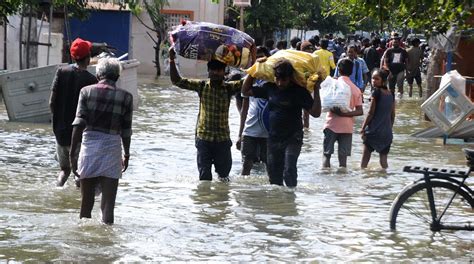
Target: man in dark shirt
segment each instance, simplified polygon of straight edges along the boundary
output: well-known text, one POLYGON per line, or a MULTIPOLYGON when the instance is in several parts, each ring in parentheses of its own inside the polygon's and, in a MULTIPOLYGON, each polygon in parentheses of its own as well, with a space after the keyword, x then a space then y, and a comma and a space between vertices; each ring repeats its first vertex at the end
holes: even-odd
POLYGON ((395 94, 395 87, 397 85, 400 99, 403 95, 403 85, 405 74, 406 65, 408 64, 408 54, 405 49, 400 47, 400 38, 394 38, 391 43, 392 43, 392 47, 387 50, 384 55, 385 63, 387 66, 390 73, 388 79, 389 87, 393 94, 395 94))
MULTIPOLYGON (((380 64, 380 57, 377 51, 377 47, 379 47, 380 43, 380 39, 376 38, 374 38, 371 42, 371 46, 364 49, 364 54, 363 58, 366 63, 369 70, 369 77, 371 77, 371 73, 375 68, 379 68, 380 64)), ((368 81, 368 82, 370 85, 372 89, 370 90, 374 90, 370 81, 368 81)), ((367 78, 367 80, 370 80, 372 78, 367 78)))
POLYGON ((67 180, 71 172, 69 157, 69 153, 71 142, 72 131, 73 129, 72 125, 75 115, 80 91, 83 87, 97 83, 97 78, 86 70, 90 62, 90 56, 91 42, 77 38, 71 45, 70 52, 71 56, 74 60, 75 64, 69 65, 58 69, 52 85, 50 101, 49 102, 52 115, 53 131, 55 135, 57 146, 56 144, 57 156, 61 170, 56 181, 58 186, 63 186, 67 180))
POLYGON ((406 79, 408 83, 409 87, 409 97, 412 97, 413 81, 416 80, 417 85, 419 89, 419 97, 422 98, 422 88, 421 83, 422 83, 420 67, 424 58, 423 52, 419 46, 421 41, 417 38, 414 38, 411 42, 412 46, 407 49, 408 59, 409 63, 407 64, 406 71, 406 79))
POLYGON ((366 63, 370 73, 376 68, 379 68, 380 64, 380 57, 376 49, 379 47, 380 43, 380 39, 376 38, 374 38, 371 43, 372 45, 364 50, 364 59, 366 63))
POLYGON ((302 109, 306 110, 314 117, 319 117, 321 113, 321 106, 319 92, 320 79, 317 81, 314 88, 314 100, 306 89, 298 85, 291 81, 294 71, 294 69, 288 60, 282 59, 274 65, 276 83, 267 83, 262 86, 252 86, 254 79, 250 74, 243 83, 242 90, 243 95, 268 99, 269 105, 269 129, 267 165, 268 172, 271 184, 282 185, 284 181, 287 187, 296 187, 297 183, 297 162, 301 149, 303 137, 302 109))

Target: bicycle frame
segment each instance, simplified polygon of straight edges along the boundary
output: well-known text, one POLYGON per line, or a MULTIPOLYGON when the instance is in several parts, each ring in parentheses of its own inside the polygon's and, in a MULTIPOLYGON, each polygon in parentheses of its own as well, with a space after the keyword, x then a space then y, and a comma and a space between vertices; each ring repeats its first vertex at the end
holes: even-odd
POLYGON ((441 224, 441 220, 445 214, 454 199, 458 193, 460 189, 464 189, 472 195, 473 191, 465 184, 465 182, 471 172, 471 167, 469 169, 464 177, 462 177, 462 181, 457 180, 448 174, 440 173, 436 175, 431 174, 429 170, 425 170, 423 174, 423 179, 417 181, 425 181, 427 185, 426 191, 428 196, 428 198, 431 214, 432 222, 430 228, 432 231, 449 230, 472 230, 473 227, 469 226, 465 226, 445 225, 441 224), (431 179, 439 179, 449 181, 456 184, 458 186, 455 192, 441 213, 437 216, 436 206, 433 194, 433 190, 431 187, 431 179))
MULTIPOLYGON (((463 180, 461 181, 456 179, 456 178, 445 176, 433 175, 428 173, 428 175, 426 175, 424 174, 423 178, 418 179, 413 182, 414 183, 425 181, 426 183, 425 177, 428 177, 430 181, 431 180, 439 180, 453 183, 454 184, 460 186, 460 189, 462 189, 473 196, 474 196, 474 190, 472 189, 464 183, 467 179, 468 177, 463 178, 463 180)), ((473 171, 469 171, 467 172, 471 172, 473 171)))
POLYGON ((403 172, 423 174, 422 177, 405 186, 403 190, 399 193, 393 202, 390 211, 390 229, 394 231, 397 227, 397 218, 401 215, 402 228, 409 229, 417 226, 416 222, 416 218, 421 219, 424 223, 429 224, 429 228, 433 231, 448 230, 461 230, 474 231, 474 218, 472 218, 471 211, 474 207, 474 191, 466 184, 467 179, 474 170, 474 149, 470 149, 464 148, 463 151, 466 155, 468 170, 458 170, 443 168, 430 168, 418 166, 404 166, 403 172), (436 206, 438 202, 438 211, 436 206), (454 209, 449 211, 450 208, 454 209))

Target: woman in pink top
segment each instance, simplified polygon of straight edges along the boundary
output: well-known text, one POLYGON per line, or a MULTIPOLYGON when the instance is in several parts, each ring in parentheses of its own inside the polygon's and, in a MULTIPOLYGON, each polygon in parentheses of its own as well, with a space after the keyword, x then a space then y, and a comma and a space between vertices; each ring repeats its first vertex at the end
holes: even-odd
POLYGON ((334 145, 337 140, 338 144, 338 158, 340 167, 347 167, 347 156, 351 155, 352 138, 354 123, 353 117, 363 115, 362 102, 362 94, 359 88, 351 81, 349 76, 352 74, 353 65, 353 61, 349 59, 342 59, 338 64, 338 70, 343 81, 350 86, 352 95, 351 96, 350 108, 355 110, 344 113, 338 108, 334 108, 327 114, 326 121, 323 132, 324 132, 324 143, 323 141, 324 150, 323 167, 330 167, 330 160, 331 156, 334 152, 334 145))

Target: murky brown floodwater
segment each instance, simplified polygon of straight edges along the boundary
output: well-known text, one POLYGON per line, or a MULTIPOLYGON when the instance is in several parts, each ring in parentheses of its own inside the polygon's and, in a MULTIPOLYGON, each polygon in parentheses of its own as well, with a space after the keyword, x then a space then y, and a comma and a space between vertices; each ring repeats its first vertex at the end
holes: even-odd
MULTIPOLYGON (((233 147, 232 183, 228 184, 217 182, 199 182, 195 162, 194 129, 198 107, 197 94, 171 87, 167 81, 156 83, 144 80, 140 88, 142 108, 135 113, 130 166, 120 183, 115 214, 116 225, 107 226, 100 224, 100 213, 97 202, 91 220, 79 221, 80 193, 70 181, 62 188, 54 187, 58 167, 54 157, 54 137, 48 124, 9 123, 4 104, 0 104, 0 262, 47 261, 200 261, 283 261, 287 262, 302 261, 447 261, 466 262, 473 261, 474 244, 473 233, 465 231, 433 233, 429 231, 417 233, 390 232, 388 218, 391 202, 404 185, 419 177, 401 172, 404 165, 443 166, 448 163, 450 168, 464 168, 465 161, 460 148, 474 145, 450 138, 449 145, 443 146, 441 139, 421 139, 410 137, 410 134, 428 125, 422 119, 419 99, 404 99, 398 104, 394 143, 389 158, 390 169, 385 173, 378 168, 378 155, 373 156, 368 170, 358 169, 362 148, 360 137, 354 135, 353 152, 347 171, 335 169, 321 170, 322 128, 323 119, 311 119, 311 129, 305 133, 305 142, 299 161, 299 184, 296 190, 270 186, 263 167, 247 178, 239 176, 241 154, 233 147)), ((238 113, 233 105, 230 116, 232 139, 236 138, 238 127, 238 113)), ((362 118, 358 118, 356 130, 360 129, 362 118)))

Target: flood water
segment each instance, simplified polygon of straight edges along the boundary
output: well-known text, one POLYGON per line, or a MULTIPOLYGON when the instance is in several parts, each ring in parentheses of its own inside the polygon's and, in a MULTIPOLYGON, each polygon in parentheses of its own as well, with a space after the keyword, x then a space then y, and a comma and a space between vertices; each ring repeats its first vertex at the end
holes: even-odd
MULTIPOLYGON (((464 231, 434 233, 430 231, 415 233, 390 231, 388 217, 391 203, 402 187, 421 176, 401 172, 404 165, 416 165, 465 169, 465 160, 460 148, 474 145, 450 138, 444 147, 441 139, 420 139, 409 136, 414 132, 429 125, 422 117, 419 100, 405 98, 398 102, 393 146, 389 155, 389 168, 386 172, 379 169, 378 155, 374 154, 367 170, 358 169, 363 148, 359 135, 353 135, 353 155, 348 159, 348 170, 337 169, 337 158, 332 160, 333 169, 321 170, 323 136, 321 131, 324 118, 311 118, 311 127, 305 134, 305 139, 298 165, 299 183, 295 190, 269 185, 265 171, 261 166, 248 177, 240 176, 240 152, 232 147, 233 163, 230 183, 210 182, 198 182, 194 133, 198 108, 198 94, 171 87, 166 79, 158 81, 142 80, 140 86, 141 106, 134 116, 130 166, 120 182, 115 213, 115 225, 107 226, 100 223, 100 207, 97 199, 92 219, 79 220, 80 192, 70 180, 63 189, 55 186, 58 164, 54 159, 55 141, 49 124, 9 123, 4 104, 0 104, 0 262, 49 261, 133 262, 154 261, 258 262, 385 261, 444 261, 469 262, 474 260, 474 237, 472 232, 464 231)), ((231 104, 230 123, 232 140, 237 137, 239 119, 235 106, 231 104)), ((355 131, 359 130, 363 119, 358 117, 355 131)))

